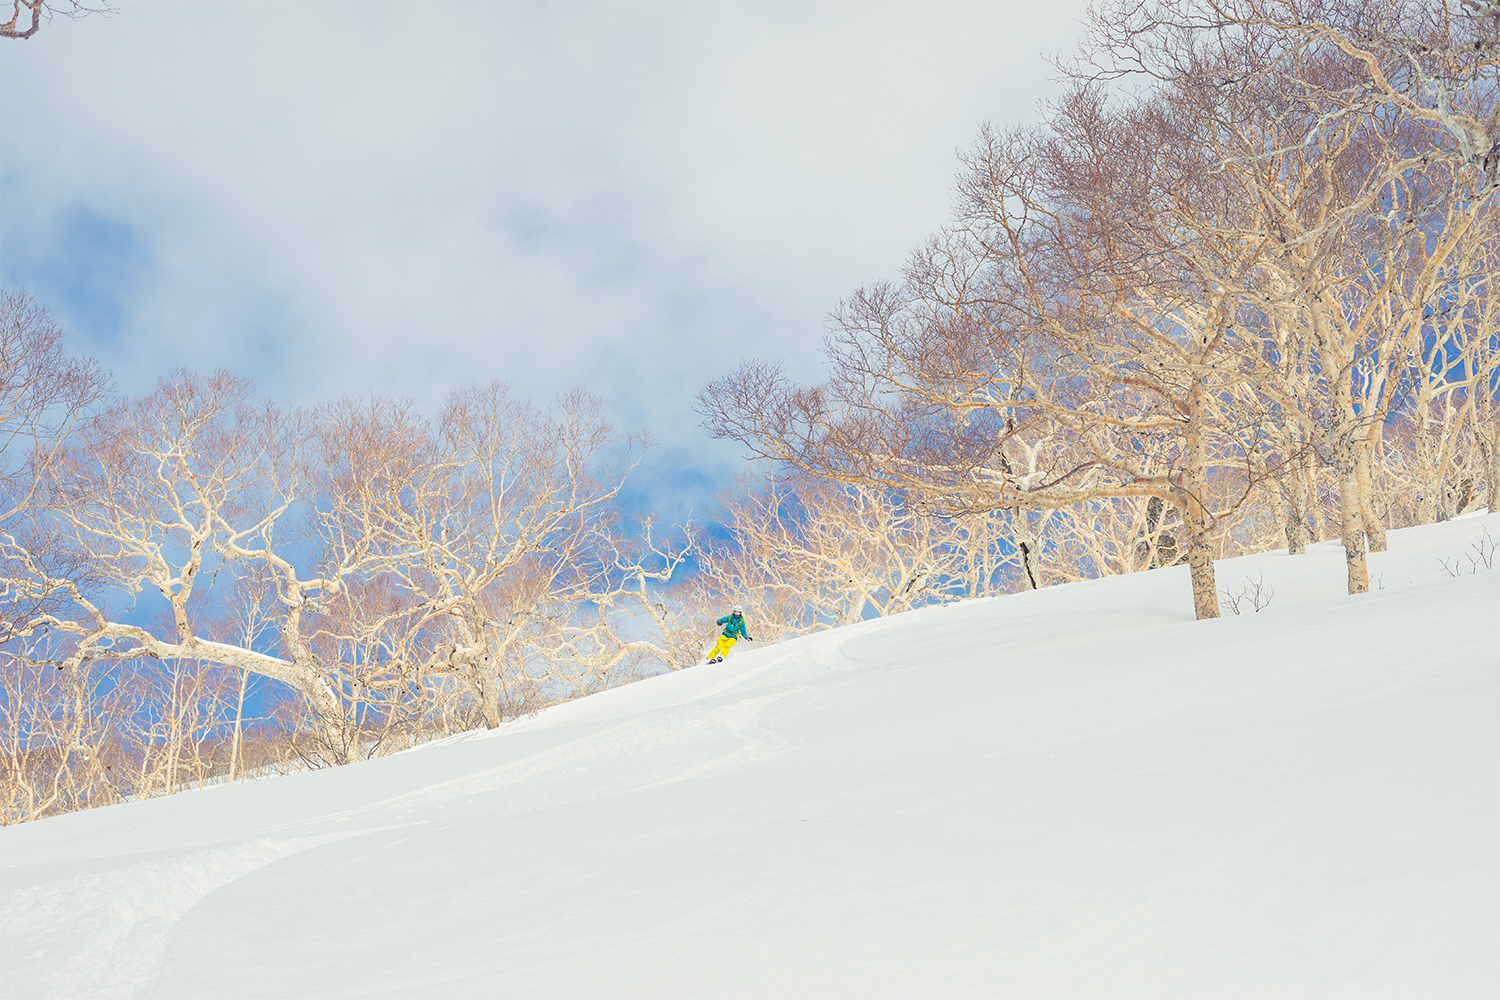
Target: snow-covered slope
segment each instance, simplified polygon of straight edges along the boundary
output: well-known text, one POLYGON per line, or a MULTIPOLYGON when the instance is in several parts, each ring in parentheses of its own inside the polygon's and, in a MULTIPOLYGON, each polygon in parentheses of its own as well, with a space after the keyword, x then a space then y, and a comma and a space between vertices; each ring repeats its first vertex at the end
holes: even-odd
POLYGON ((1451 578, 1436 560, 1462 555, 1483 530, 1500 539, 1500 515, 1392 533, 1390 551, 1370 557, 1383 590, 1349 599, 1337 543, 1219 563, 1222 589, 1261 573, 1276 595, 1264 612, 1194 623, 1184 568, 921 611, 763 649, 557 707, 528 720, 358 766, 114 807, 0 830, 4 996, 296 997, 1327 996, 1496 996, 1500 980, 1500 568, 1451 578))

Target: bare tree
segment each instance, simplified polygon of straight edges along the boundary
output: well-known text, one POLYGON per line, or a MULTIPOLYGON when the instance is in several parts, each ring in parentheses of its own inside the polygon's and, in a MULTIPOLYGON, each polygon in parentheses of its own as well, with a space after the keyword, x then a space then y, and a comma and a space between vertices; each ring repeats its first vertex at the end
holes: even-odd
POLYGON ((1411 167, 1445 163, 1473 173, 1481 192, 1500 184, 1500 5, 1490 0, 1155 0, 1102 3, 1091 10, 1089 45, 1071 71, 1094 82, 1137 75, 1187 88, 1252 91, 1270 80, 1267 117, 1299 118, 1310 127, 1281 143, 1238 154, 1244 160, 1281 155, 1299 143, 1317 141, 1318 132, 1350 120, 1373 120, 1393 114, 1445 135, 1448 141, 1419 152, 1411 167))
POLYGON ((191 660, 249 670, 295 687, 315 709, 331 744, 346 743, 347 731, 331 670, 313 648, 307 617, 375 559, 372 538, 356 532, 336 536, 321 557, 322 569, 309 574, 299 567, 302 539, 287 536, 284 518, 309 495, 308 446, 314 432, 308 416, 253 402, 248 385, 224 373, 206 378, 183 372, 161 383, 152 395, 117 404, 78 428, 79 442, 57 466, 58 522, 104 583, 127 596, 152 591, 165 602, 170 619, 163 631, 115 618, 107 605, 89 599, 75 580, 52 571, 26 553, 6 585, 34 599, 66 598, 68 610, 35 614, 14 634, 25 641, 47 633, 68 637, 72 644, 54 664, 66 670, 96 660, 191 660), (277 628, 284 655, 205 639, 199 584, 228 564, 266 565, 275 581, 278 601, 277 628))
POLYGON ((702 615, 683 602, 674 581, 688 559, 699 552, 692 523, 666 533, 658 532, 655 515, 641 517, 638 528, 626 535, 612 518, 601 519, 593 531, 587 555, 575 568, 576 584, 568 598, 569 606, 551 619, 534 648, 547 665, 546 676, 551 681, 578 689, 659 672, 663 668, 676 670, 695 665, 701 658, 702 615))
MULTIPOLYGON (((1382 132, 1346 121, 1347 130, 1292 149, 1274 163, 1231 163, 1223 172, 1237 176, 1261 208, 1240 239, 1275 240, 1252 279, 1243 286, 1241 323, 1264 338, 1265 347, 1245 370, 1247 379, 1280 415, 1286 433, 1301 441, 1339 476, 1340 531, 1344 540, 1351 594, 1369 589, 1364 555, 1366 539, 1375 550, 1384 548, 1384 529, 1372 505, 1372 469, 1385 421, 1397 399, 1407 365, 1431 332, 1430 316, 1450 282, 1455 253, 1469 235, 1489 233, 1494 197, 1432 200, 1434 188, 1391 173, 1383 165, 1408 157, 1405 148, 1418 139, 1400 127, 1382 132)), ((1237 132, 1220 128, 1240 148, 1256 148, 1276 140, 1276 133, 1248 123, 1237 132)))
MULTIPOLYGON (((1350 593, 1369 589, 1364 549, 1384 547, 1384 529, 1373 505, 1372 462, 1408 359, 1423 336, 1427 315, 1449 280, 1455 253, 1472 231, 1491 235, 1498 143, 1496 13, 1487 3, 1476 7, 1307 0, 1173 0, 1143 4, 1109 4, 1095 10, 1090 58, 1075 71, 1092 82, 1134 74, 1153 78, 1170 98, 1214 125, 1202 133, 1205 159, 1235 197, 1219 238, 1228 246, 1264 246, 1255 267, 1232 286, 1241 304, 1240 324, 1264 340, 1257 361, 1245 369, 1246 383, 1275 417, 1271 430, 1283 461, 1309 450, 1336 472, 1350 593)), ((1300 477, 1288 476, 1290 506, 1299 506, 1300 477)))
POLYGON ((129 787, 129 763, 121 750, 121 734, 131 715, 130 690, 95 663, 64 673, 8 652, 0 652, 0 824, 11 824, 122 801, 129 787))
MULTIPOLYGON (((1236 335, 1234 288, 1258 259, 1259 247, 1216 239, 1223 222, 1200 207, 1224 203, 1222 184, 1192 157, 1196 132, 1208 127, 1187 110, 1149 99, 1116 113, 1082 90, 1056 108, 1055 134, 985 132, 964 165, 957 220, 912 257, 903 285, 861 290, 837 313, 829 350, 831 381, 815 391, 786 385, 776 370, 752 365, 712 384, 700 399, 711 430, 815 475, 930 493, 949 510, 1053 510, 1108 497, 1156 497, 1183 512, 1182 548, 1190 565, 1196 614, 1218 615, 1208 534, 1217 515, 1209 488, 1217 465, 1247 466, 1244 450, 1258 447, 1256 421, 1235 414, 1245 341, 1236 335)), ((1029 513, 1013 515, 1028 582, 1035 586, 1029 513)))
POLYGON ((297 693, 287 704, 286 735, 306 765, 347 763, 416 737, 438 693, 447 726, 468 697, 485 725, 579 690, 556 682, 562 672, 602 674, 652 645, 618 631, 626 603, 656 614, 647 584, 665 583, 684 557, 683 548, 651 549, 646 562, 626 560, 614 524, 613 503, 645 440, 615 436, 594 397, 569 393, 548 411, 511 398, 499 382, 453 394, 434 423, 407 404, 377 397, 296 413, 254 400, 246 384, 224 373, 207 378, 180 372, 146 397, 117 404, 78 427, 71 449, 51 464, 55 523, 112 593, 160 598, 168 615, 156 626, 85 592, 76 579, 21 551, 6 584, 39 607, 13 629, 20 657, 73 671, 95 662, 160 661, 169 675, 186 662, 233 669, 241 693, 225 715, 243 716, 243 690, 251 673, 277 680, 297 693), (609 467, 606 453, 623 444, 621 468, 609 467))
MULTIPOLYGON (((760 637, 773 640, 860 621, 868 615, 884 617, 957 595, 971 562, 983 565, 984 556, 965 551, 963 542, 993 541, 993 535, 973 530, 975 518, 943 518, 919 499, 903 498, 888 490, 809 477, 780 480, 769 475, 742 479, 735 490, 722 496, 727 539, 705 545, 699 557, 700 602, 713 606, 744 603, 760 637), (972 532, 961 535, 960 525, 968 523, 972 532)), ((972 583, 975 588, 990 586, 988 579, 972 583)))
POLYGON ((111 5, 98 3, 87 3, 82 0, 12 0, 13 13, 11 19, 0 26, 0 37, 25 40, 37 34, 43 20, 58 16, 76 19, 90 14, 115 12, 115 8, 111 5), (29 26, 23 26, 22 13, 23 7, 29 14, 29 26))
POLYGON ((1492 336, 1483 344, 1477 346, 1475 366, 1490 374, 1475 381, 1472 404, 1469 411, 1472 433, 1482 460, 1481 466, 1486 485, 1487 505, 1492 512, 1500 509, 1500 386, 1500 336, 1492 336))
POLYGON ((986 511, 973 512, 950 518, 953 544, 962 559, 954 583, 957 596, 967 598, 989 597, 1011 592, 1019 587, 1036 590, 1035 570, 1042 560, 1042 545, 1046 535, 1047 521, 1055 511, 986 511), (1041 526, 1029 525, 1026 532, 1040 535, 1036 550, 1020 553, 1009 543, 1020 534, 1012 520, 1019 513, 1037 514, 1041 526), (1033 573, 1028 573, 1028 559, 1033 573))
POLYGON ((1481 235, 1482 229, 1476 226, 1468 246, 1485 252, 1477 261, 1471 254, 1456 254, 1450 270, 1454 276, 1429 304, 1421 338, 1413 345, 1402 410, 1409 423, 1410 448, 1399 450, 1396 462, 1409 458, 1409 489, 1416 497, 1412 523, 1425 524, 1454 517, 1471 497, 1477 498, 1476 477, 1480 485, 1487 481, 1486 471, 1467 469, 1465 459, 1475 445, 1482 452, 1486 442, 1474 438, 1475 423, 1470 414, 1490 398, 1487 391, 1500 369, 1500 300, 1493 295, 1494 269, 1500 262, 1500 241, 1481 235), (1454 480, 1461 469, 1466 487, 1454 480))
POLYGON ((229 762, 222 758, 227 703, 238 685, 237 671, 189 660, 172 660, 117 672, 114 681, 124 686, 130 701, 129 710, 122 714, 119 729, 126 754, 134 766, 129 788, 132 797, 143 798, 174 794, 187 788, 200 787, 209 779, 227 771, 229 762))
MULTIPOLYGON (((371 525, 380 541, 381 571, 390 575, 401 598, 352 618, 356 628, 378 639, 383 654, 418 685, 437 675, 455 678, 472 696, 487 727, 498 727, 517 685, 533 684, 522 676, 532 654, 556 645, 574 606, 597 595, 598 572, 588 554, 609 520, 612 504, 645 443, 640 438, 625 438, 624 467, 613 471, 603 463, 608 451, 622 443, 603 416, 600 400, 583 393, 567 393, 548 411, 512 397, 504 383, 493 382, 449 396, 432 433, 414 423, 399 436, 404 445, 384 453, 380 462, 339 479, 346 496, 339 516, 351 526, 371 525)), ((346 434, 389 440, 396 436, 378 414, 359 415, 345 408, 338 419, 346 434)))
MULTIPOLYGON (((1500 499, 1500 392, 1500 296, 1496 278, 1500 271, 1500 237, 1495 236, 1500 207, 1492 201, 1489 221, 1474 227, 1464 253, 1457 254, 1446 293, 1434 309, 1432 348, 1419 352, 1416 376, 1420 387, 1441 386, 1445 416, 1452 407, 1452 396, 1462 394, 1460 407, 1468 418, 1466 427, 1454 427, 1450 432, 1473 443, 1473 476, 1483 484, 1489 508, 1495 510, 1500 499), (1455 355, 1463 359, 1460 365, 1451 364, 1455 355), (1441 352, 1435 348, 1438 343, 1445 344, 1441 352)), ((1439 395, 1429 388, 1428 395, 1439 395)))
POLYGON ((92 360, 76 359, 65 350, 63 329, 24 292, 0 290, 0 645, 9 640, 21 624, 48 607, 48 594, 4 583, 22 571, 27 559, 60 575, 66 574, 86 585, 88 567, 62 541, 45 513, 60 501, 47 489, 51 470, 74 428, 109 391, 109 379, 92 360))
MULTIPOLYGON (((274 614, 269 605, 275 598, 273 582, 265 565, 246 567, 235 579, 231 594, 225 603, 224 612, 214 623, 210 634, 213 639, 221 644, 253 649, 259 647, 274 621, 274 614)), ((233 781, 244 777, 244 754, 245 706, 250 683, 251 671, 242 665, 235 694, 235 708, 228 767, 228 780, 233 781)))

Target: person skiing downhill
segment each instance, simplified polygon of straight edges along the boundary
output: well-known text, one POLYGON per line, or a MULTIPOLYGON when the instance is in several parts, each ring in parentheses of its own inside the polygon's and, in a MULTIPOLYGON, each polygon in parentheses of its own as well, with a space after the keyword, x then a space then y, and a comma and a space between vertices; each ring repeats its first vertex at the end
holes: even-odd
POLYGON ((742 606, 736 604, 728 616, 718 619, 716 624, 724 626, 722 634, 708 656, 708 663, 721 662, 740 636, 749 641, 755 641, 746 630, 742 606))

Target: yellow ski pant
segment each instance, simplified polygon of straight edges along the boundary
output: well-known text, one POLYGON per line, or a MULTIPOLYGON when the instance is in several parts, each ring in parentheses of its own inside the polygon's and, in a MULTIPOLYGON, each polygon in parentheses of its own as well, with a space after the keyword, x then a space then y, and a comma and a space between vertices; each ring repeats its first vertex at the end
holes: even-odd
POLYGON ((725 636, 721 635, 718 641, 708 655, 707 659, 711 660, 724 655, 730 650, 737 640, 735 637, 725 636))

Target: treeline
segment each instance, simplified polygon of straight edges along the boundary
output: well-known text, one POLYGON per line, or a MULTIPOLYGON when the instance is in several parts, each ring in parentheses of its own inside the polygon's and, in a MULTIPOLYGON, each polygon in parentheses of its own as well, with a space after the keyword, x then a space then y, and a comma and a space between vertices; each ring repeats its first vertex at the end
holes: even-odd
POLYGON ((1495 299, 1500 7, 1294 1, 1183 2, 1100 6, 1068 90, 1037 129, 984 130, 962 162, 954 220, 914 253, 897 280, 854 291, 831 318, 826 384, 794 385, 775 364, 751 362, 709 386, 699 400, 707 427, 765 460, 726 493, 711 531, 626 517, 617 501, 647 442, 612 429, 597 398, 576 392, 537 406, 495 382, 454 392, 434 414, 379 395, 295 410, 260 397, 234 375, 175 372, 142 398, 119 398, 96 366, 71 356, 49 315, 21 292, 0 297, 3 453, 0 488, 0 821, 8 822, 287 769, 336 765, 502 721, 564 699, 698 662, 727 603, 742 602, 764 642, 939 602, 1187 563, 1198 616, 1219 614, 1215 558, 1340 537, 1352 594, 1369 588, 1365 551, 1383 548, 1386 528, 1441 520, 1493 501, 1500 484, 1500 306, 1495 299))
POLYGON ((282 756, 308 766, 345 763, 429 736, 499 722, 545 704, 697 659, 697 635, 653 593, 677 573, 691 546, 687 531, 661 539, 650 520, 624 527, 616 499, 645 442, 613 433, 596 398, 571 392, 545 408, 515 398, 497 381, 453 393, 430 419, 407 403, 376 396, 302 410, 279 407, 230 374, 175 373, 142 398, 113 398, 100 371, 66 352, 58 326, 25 295, 7 292, 0 301, 8 392, 3 631, 7 820, 173 786, 177 772, 196 780, 243 770, 225 724, 245 721, 241 696, 231 714, 223 690, 265 677, 286 694, 277 726, 251 726, 259 739, 279 731, 282 756), (164 728, 141 720, 187 717, 192 720, 164 728), (186 703, 182 685, 159 681, 193 676, 186 703))
POLYGON ((617 499, 647 445, 641 437, 614 433, 595 398, 574 391, 544 407, 516 398, 498 381, 454 392, 431 417, 400 401, 375 395, 303 409, 281 407, 229 373, 175 372, 142 397, 121 398, 94 364, 71 355, 60 327, 23 292, 0 292, 0 372, 5 378, 5 454, 0 548, 0 820, 11 822, 291 769, 339 765, 517 717, 553 703, 698 662, 717 631, 712 619, 735 600, 749 603, 758 639, 768 641, 945 599, 1005 590, 1006 541, 992 517, 941 519, 888 493, 826 483, 746 480, 725 495, 722 522, 706 532, 623 515, 617 499))
POLYGON ((699 400, 710 429, 807 476, 910 496, 945 517, 1004 511, 1030 587, 1047 579, 1045 528, 1063 531, 1053 551, 1086 574, 1122 570, 1139 561, 1133 540, 1171 528, 1173 556, 1188 562, 1198 617, 1219 615, 1213 557, 1235 547, 1284 543, 1294 554, 1326 531, 1343 539, 1350 594, 1369 589, 1366 551, 1384 549, 1387 525, 1429 522, 1495 497, 1500 485, 1500 424, 1497 420, 1500 118, 1500 5, 1358 0, 1174 0, 1095 6, 1082 54, 1064 70, 1071 82, 1038 128, 985 129, 961 162, 954 219, 912 255, 899 279, 855 291, 832 317, 824 385, 795 385, 776 363, 752 362, 710 385, 699 400))

